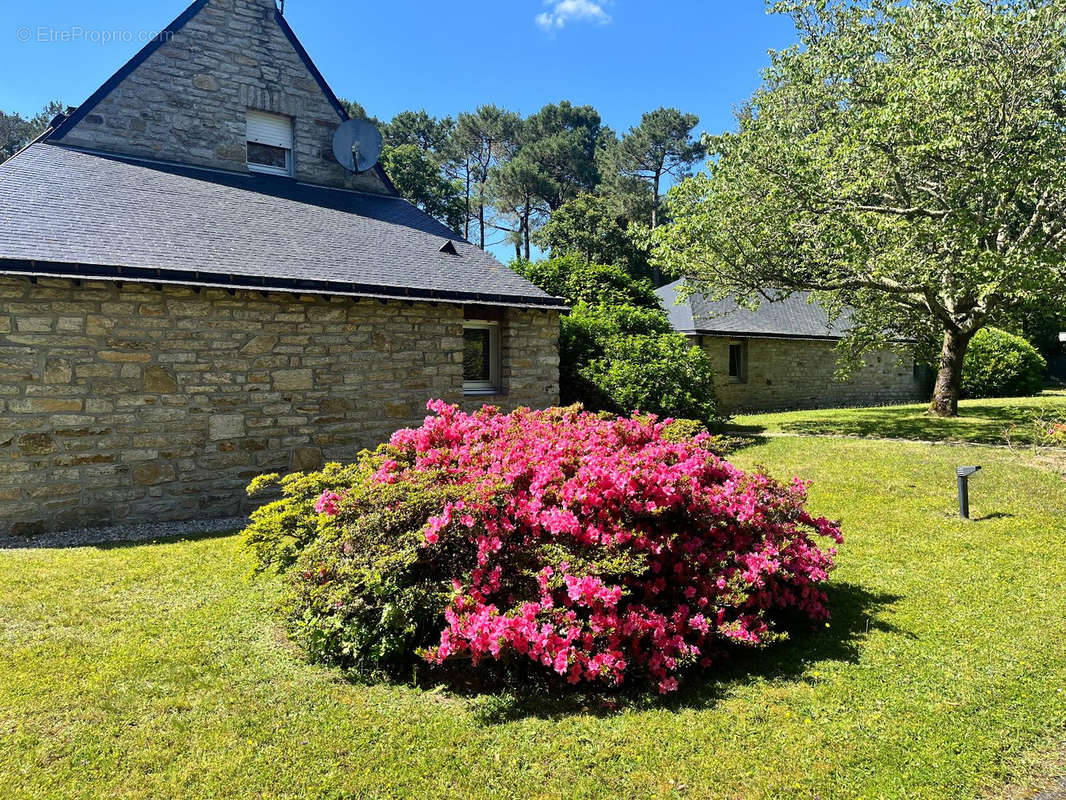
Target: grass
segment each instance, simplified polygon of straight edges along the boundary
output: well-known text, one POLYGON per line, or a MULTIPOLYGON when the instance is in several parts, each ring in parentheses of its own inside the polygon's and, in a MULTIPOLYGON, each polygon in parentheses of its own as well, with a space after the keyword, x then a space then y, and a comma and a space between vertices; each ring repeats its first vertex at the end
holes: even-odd
POLYGON ((402 685, 349 683, 333 671, 305 663, 279 635, 270 610, 278 589, 274 579, 246 580, 248 561, 234 536, 113 547, 0 551, 0 797, 27 797, 678 797, 711 798, 809 797, 974 798, 1027 775, 1033 758, 1066 736, 1066 481, 1006 451, 851 439, 777 438, 734 455, 744 467, 762 463, 777 475, 813 478, 812 507, 843 520, 846 539, 831 584, 832 626, 799 633, 791 642, 729 664, 711 676, 691 679, 670 699, 627 698, 618 710, 459 697, 402 685), (977 459, 986 467, 972 486, 973 523, 955 517, 953 466, 977 459))
POLYGON ((926 404, 845 409, 826 409, 737 416, 732 420, 731 430, 748 433, 786 433, 824 435, 828 434, 883 438, 1005 444, 1008 431, 1014 444, 1029 445, 1033 443, 1033 420, 1040 418, 1066 418, 1066 390, 1049 390, 1036 397, 983 399, 961 401, 957 418, 942 419, 928 415, 926 404))

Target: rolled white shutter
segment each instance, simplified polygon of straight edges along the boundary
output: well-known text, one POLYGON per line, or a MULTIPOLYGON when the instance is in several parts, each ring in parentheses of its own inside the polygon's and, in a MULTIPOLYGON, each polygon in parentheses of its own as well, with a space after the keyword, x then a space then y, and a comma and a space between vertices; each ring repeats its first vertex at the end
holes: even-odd
POLYGON ((248 111, 246 116, 247 122, 247 141, 291 150, 293 136, 291 118, 255 111, 248 111))

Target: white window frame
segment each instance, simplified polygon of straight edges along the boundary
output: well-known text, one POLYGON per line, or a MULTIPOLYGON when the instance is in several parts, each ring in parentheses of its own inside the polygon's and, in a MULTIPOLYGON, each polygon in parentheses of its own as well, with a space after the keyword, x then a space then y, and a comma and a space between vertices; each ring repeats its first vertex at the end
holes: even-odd
POLYGON ((246 113, 246 143, 255 143, 279 148, 286 151, 286 164, 284 168, 254 163, 246 159, 247 166, 250 171, 274 175, 293 176, 293 121, 291 117, 248 109, 246 113), (260 133, 254 134, 249 130, 251 121, 257 117, 262 124, 259 128, 260 133), (264 130, 263 128, 272 124, 276 127, 275 131, 264 130))
POLYGON ((489 334, 489 361, 490 375, 488 381, 467 381, 464 376, 463 386, 464 395, 499 394, 502 390, 500 379, 501 366, 500 343, 500 325, 497 321, 487 320, 465 320, 463 324, 464 338, 464 349, 465 347, 465 331, 470 330, 487 330, 489 334))

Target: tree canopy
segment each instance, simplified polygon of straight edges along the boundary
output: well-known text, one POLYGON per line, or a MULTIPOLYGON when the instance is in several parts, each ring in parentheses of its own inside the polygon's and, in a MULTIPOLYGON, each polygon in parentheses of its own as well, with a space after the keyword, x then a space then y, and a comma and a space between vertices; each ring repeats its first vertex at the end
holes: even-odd
POLYGON ((351 117, 369 119, 381 128, 384 143, 382 163, 402 196, 483 247, 510 241, 517 261, 530 261, 536 247, 547 249, 552 256, 581 255, 586 263, 601 262, 619 265, 639 278, 650 274, 648 232, 659 220, 660 195, 667 182, 682 178, 703 154, 702 145, 692 137, 699 118, 676 109, 661 108, 644 115, 641 123, 620 137, 603 123, 595 107, 564 101, 549 104, 527 116, 490 104, 453 117, 436 118, 424 110, 400 112, 387 122, 375 118, 355 101, 342 101, 351 117))
POLYGON ((906 339, 942 341, 933 412, 955 415, 963 360, 969 340, 991 319, 1039 301, 1063 301, 1066 238, 1066 0, 789 0, 772 4, 772 10, 792 16, 800 36, 799 45, 774 54, 761 86, 740 111, 737 131, 708 139, 709 170, 674 187, 668 201, 672 225, 657 231, 657 261, 673 273, 689 276, 716 297, 732 294, 749 303, 798 290, 811 290, 832 309, 853 308, 853 328, 845 344, 846 357, 906 339))
POLYGON ((11 113, 0 111, 0 162, 9 158, 27 145, 46 130, 52 119, 64 110, 64 105, 56 100, 52 100, 39 113, 28 119, 16 113, 11 113))

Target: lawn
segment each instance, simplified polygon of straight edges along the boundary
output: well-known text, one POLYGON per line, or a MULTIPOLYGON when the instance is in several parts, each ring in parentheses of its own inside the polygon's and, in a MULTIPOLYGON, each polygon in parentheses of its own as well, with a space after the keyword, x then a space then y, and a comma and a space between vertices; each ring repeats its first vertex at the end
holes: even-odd
POLYGON ((1033 444, 1033 419, 1066 419, 1066 390, 1047 390, 1037 397, 968 400, 960 401, 958 418, 942 419, 928 415, 926 404, 845 409, 826 409, 737 416, 732 419, 731 430, 748 433, 764 433, 826 434, 870 437, 1005 444, 1008 431, 1014 444, 1033 444))
POLYGON ((273 578, 246 579, 249 563, 235 536, 114 547, 0 551, 0 797, 24 797, 722 797, 976 797, 1027 777, 1031 754, 1053 752, 1066 736, 1066 480, 1007 451, 956 445, 790 437, 776 438, 734 455, 744 467, 763 463, 776 475, 811 477, 813 508, 843 520, 846 539, 831 584, 832 623, 701 678, 692 678, 671 698, 625 697, 613 712, 588 699, 586 707, 462 697, 406 685, 352 684, 333 671, 305 663, 276 630, 270 609, 278 590, 273 578), (976 459, 986 467, 972 487, 973 523, 955 516, 953 467, 976 459))

